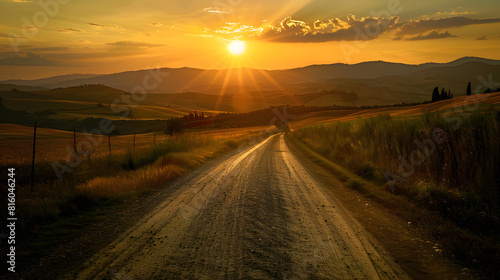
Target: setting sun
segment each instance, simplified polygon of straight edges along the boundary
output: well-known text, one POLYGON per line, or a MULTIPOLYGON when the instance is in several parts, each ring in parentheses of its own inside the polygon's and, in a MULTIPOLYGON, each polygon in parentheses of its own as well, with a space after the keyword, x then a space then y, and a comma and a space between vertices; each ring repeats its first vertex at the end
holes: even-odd
POLYGON ((242 41, 234 40, 236 41, 233 41, 229 44, 228 49, 229 52, 234 55, 238 55, 242 54, 245 50, 246 47, 244 42, 242 41))

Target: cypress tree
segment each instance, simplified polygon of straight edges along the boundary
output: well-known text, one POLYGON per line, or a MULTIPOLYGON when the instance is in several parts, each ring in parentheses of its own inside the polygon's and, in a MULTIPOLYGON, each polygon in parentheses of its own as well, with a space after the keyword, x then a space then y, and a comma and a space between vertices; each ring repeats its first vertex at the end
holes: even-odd
POLYGON ((467 95, 471 95, 472 94, 471 83, 472 82, 469 82, 467 88, 467 95))
POLYGON ((443 88, 441 92, 440 99, 438 100, 446 100, 447 98, 445 89, 443 88))
POLYGON ((435 87, 433 91, 432 96, 431 102, 434 102, 439 101, 439 88, 437 87, 435 87))

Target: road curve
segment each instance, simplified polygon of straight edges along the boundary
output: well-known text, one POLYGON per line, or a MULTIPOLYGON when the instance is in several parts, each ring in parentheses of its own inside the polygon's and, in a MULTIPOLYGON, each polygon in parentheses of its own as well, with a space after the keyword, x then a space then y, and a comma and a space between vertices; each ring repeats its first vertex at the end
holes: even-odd
POLYGON ((87 261, 83 270, 63 277, 69 279, 142 279, 405 279, 409 278, 384 250, 305 168, 288 149, 284 136, 280 134, 269 138, 259 144, 238 153, 215 167, 188 179, 178 181, 170 187, 177 188, 175 192, 125 232, 87 261))

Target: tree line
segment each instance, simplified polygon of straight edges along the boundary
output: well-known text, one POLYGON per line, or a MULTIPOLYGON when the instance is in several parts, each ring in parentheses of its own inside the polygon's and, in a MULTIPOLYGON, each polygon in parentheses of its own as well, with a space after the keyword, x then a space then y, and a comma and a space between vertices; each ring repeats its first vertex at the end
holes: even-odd
MULTIPOLYGON (((450 99, 454 97, 450 90, 446 91, 443 87, 440 92, 439 87, 435 87, 432 93, 431 102, 436 102, 438 101, 450 99)), ((466 89, 466 95, 468 96, 472 95, 472 84, 473 83, 469 82, 466 89)), ((495 89, 493 88, 488 88, 482 93, 488 94, 486 93, 500 92, 500 88, 495 89)))
POLYGON ((453 98, 453 95, 450 90, 446 91, 443 87, 440 94, 439 87, 435 87, 433 91, 432 96, 431 102, 435 102, 439 101, 446 100, 453 98))

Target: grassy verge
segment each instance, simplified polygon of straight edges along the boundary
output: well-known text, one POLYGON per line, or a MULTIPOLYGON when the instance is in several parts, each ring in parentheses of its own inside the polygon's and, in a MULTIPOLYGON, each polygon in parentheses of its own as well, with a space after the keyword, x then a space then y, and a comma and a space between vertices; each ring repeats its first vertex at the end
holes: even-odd
POLYGON ((500 149, 496 142, 499 132, 499 111, 476 113, 462 120, 461 126, 457 127, 447 119, 437 114, 427 114, 415 119, 394 119, 387 115, 348 122, 327 124, 302 128, 288 135, 295 144, 318 163, 334 173, 349 187, 377 200, 414 225, 424 229, 432 235, 441 245, 444 254, 477 267, 490 274, 499 275, 500 251, 498 244, 498 194, 500 149), (411 176, 405 176, 404 181, 396 183, 391 190, 384 175, 388 169, 396 174, 402 158, 408 159, 412 152, 419 149, 415 139, 421 142, 432 137, 431 132, 439 127, 447 137, 447 141, 437 144, 431 153, 427 153, 423 163, 415 166, 411 176))

